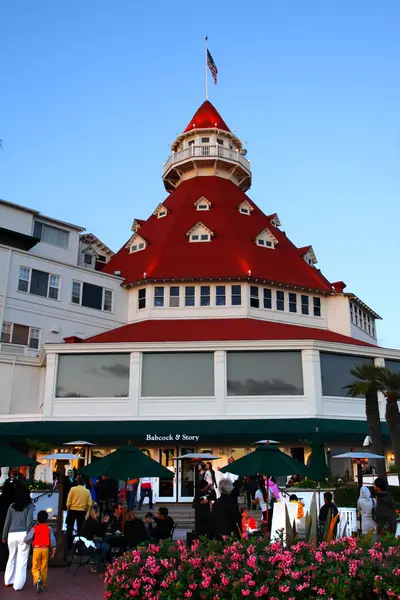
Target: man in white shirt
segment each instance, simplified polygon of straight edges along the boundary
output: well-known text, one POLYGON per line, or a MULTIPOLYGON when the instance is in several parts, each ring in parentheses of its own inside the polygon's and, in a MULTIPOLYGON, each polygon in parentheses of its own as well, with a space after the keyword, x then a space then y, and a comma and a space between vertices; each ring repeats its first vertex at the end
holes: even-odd
POLYGON ((153 497, 152 482, 151 478, 145 477, 140 479, 140 499, 138 505, 139 512, 142 508, 143 503, 145 498, 148 497, 149 499, 149 506, 150 510, 153 509, 153 497))

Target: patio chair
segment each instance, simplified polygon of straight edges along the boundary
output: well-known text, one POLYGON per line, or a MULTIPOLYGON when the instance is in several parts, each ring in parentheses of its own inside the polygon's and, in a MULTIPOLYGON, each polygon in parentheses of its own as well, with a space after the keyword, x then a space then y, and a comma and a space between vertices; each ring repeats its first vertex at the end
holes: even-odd
POLYGON ((81 567, 86 566, 93 572, 97 572, 98 568, 102 561, 100 556, 100 552, 96 548, 90 547, 86 547, 85 543, 79 538, 75 538, 73 545, 71 558, 66 567, 66 571, 68 574, 72 564, 76 565, 74 576, 76 575, 78 571, 81 567))

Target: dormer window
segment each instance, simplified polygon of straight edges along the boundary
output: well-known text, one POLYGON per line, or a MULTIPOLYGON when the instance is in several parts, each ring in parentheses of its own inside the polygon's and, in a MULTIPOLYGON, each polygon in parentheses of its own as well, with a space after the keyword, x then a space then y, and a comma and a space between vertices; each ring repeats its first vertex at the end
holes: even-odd
POLYGON ((147 244, 146 240, 140 236, 136 233, 131 237, 126 247, 128 247, 130 253, 141 251, 145 249, 147 244))
POLYGON ((277 245, 278 241, 268 229, 264 229, 255 239, 256 244, 261 247, 273 249, 277 245))
POLYGON ((186 234, 190 242, 210 242, 213 235, 214 235, 212 231, 207 228, 203 223, 199 222, 190 230, 186 234))
POLYGON ((211 202, 204 197, 200 197, 194 204, 194 205, 196 208, 196 210, 202 211, 209 210, 211 206, 211 202))
POLYGON ((168 210, 163 204, 159 204, 155 211, 154 211, 153 215, 157 217, 157 218, 161 218, 166 217, 168 213, 168 210))
POLYGON ((301 256, 302 256, 306 263, 310 265, 311 266, 315 266, 313 265, 317 264, 317 259, 312 247, 313 246, 306 246, 308 247, 301 248, 300 251, 301 256))
POLYGON ((221 146, 225 145, 224 144, 224 140, 219 138, 217 138, 217 144, 221 146))
POLYGON ((277 213, 273 214, 268 217, 271 223, 274 227, 278 228, 281 226, 281 222, 280 221, 277 213))
POLYGON ((240 213, 246 215, 250 215, 253 210, 253 208, 249 202, 248 201, 244 201, 237 207, 240 213))

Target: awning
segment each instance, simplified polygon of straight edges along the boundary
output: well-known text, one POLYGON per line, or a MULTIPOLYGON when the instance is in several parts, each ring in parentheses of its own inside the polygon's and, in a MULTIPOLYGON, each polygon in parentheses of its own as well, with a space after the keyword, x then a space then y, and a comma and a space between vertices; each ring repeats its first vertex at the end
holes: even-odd
MULTIPOLYGON (((125 421, 54 421, 48 420, 0 423, 0 442, 24 442, 28 437, 61 445, 67 439, 89 439, 97 445, 120 445, 130 441, 137 446, 185 446, 189 447, 198 446, 239 444, 250 446, 257 438, 275 439, 282 443, 286 441, 297 442, 301 445, 318 432, 323 443, 332 443, 340 441, 347 441, 361 444, 368 432, 367 423, 363 421, 324 419, 261 419, 217 420, 212 418, 203 420, 125 421)), ((382 424, 383 435, 388 438, 387 424, 382 424)))

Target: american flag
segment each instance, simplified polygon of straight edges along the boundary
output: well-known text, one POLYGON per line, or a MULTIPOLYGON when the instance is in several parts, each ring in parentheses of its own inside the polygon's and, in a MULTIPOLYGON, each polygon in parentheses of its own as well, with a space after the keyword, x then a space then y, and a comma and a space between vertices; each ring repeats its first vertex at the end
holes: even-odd
POLYGON ((217 84, 218 69, 213 59, 211 54, 207 48, 207 64, 211 72, 215 84, 217 84))

